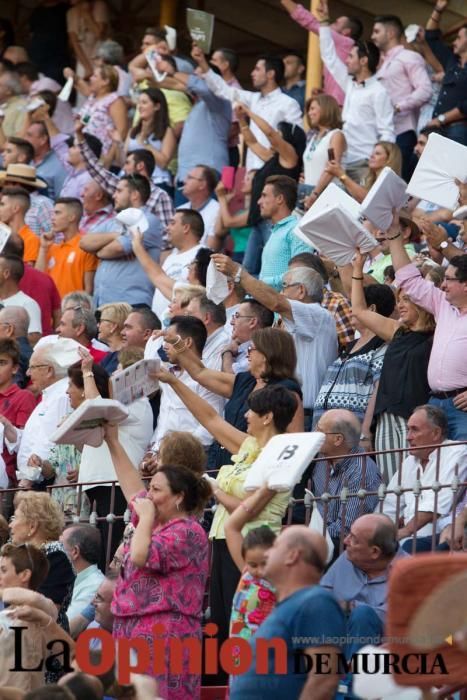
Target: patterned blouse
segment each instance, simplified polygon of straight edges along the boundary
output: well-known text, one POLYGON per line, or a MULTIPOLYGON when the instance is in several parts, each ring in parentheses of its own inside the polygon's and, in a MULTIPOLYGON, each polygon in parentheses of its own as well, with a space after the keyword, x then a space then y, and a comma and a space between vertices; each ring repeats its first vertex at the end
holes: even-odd
MULTIPOLYGON (((121 571, 117 584, 111 608, 114 615, 122 617, 139 617, 169 612, 197 618, 201 617, 204 592, 208 574, 208 544, 206 533, 195 518, 181 518, 171 520, 159 528, 153 530, 147 561, 143 567, 136 567, 130 560, 130 542, 125 544, 121 571)), ((135 498, 146 496, 146 491, 136 494, 135 498)))
POLYGON ((274 609, 276 602, 276 597, 275 590, 267 580, 254 577, 245 569, 239 581, 236 592, 233 599, 230 626, 230 636, 241 637, 248 640, 257 630, 262 623, 274 609))
POLYGON ((80 116, 87 123, 83 131, 98 138, 102 143, 102 153, 106 153, 109 149, 112 143, 111 131, 115 128, 115 125, 109 111, 110 105, 119 97, 117 92, 113 92, 97 99, 93 96, 89 97, 80 111, 80 116))

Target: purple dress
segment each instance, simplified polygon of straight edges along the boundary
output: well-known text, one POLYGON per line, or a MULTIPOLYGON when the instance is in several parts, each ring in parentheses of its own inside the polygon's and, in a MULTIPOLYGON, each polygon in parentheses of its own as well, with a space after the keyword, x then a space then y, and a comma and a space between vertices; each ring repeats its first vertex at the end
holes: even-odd
POLYGON ((157 657, 162 643, 153 646, 154 635, 153 626, 158 623, 164 626, 164 633, 155 635, 159 639, 178 638, 195 638, 202 642, 202 629, 201 624, 203 599, 208 573, 208 543, 206 534, 195 518, 173 519, 153 532, 148 558, 144 567, 137 567, 130 561, 130 543, 125 545, 122 568, 117 584, 111 608, 114 615, 113 635, 115 639, 144 639, 148 641, 151 653, 150 664, 147 673, 155 678, 159 685, 159 695, 168 700, 194 700, 200 696, 200 674, 189 674, 188 653, 184 648, 183 673, 170 673, 168 649, 166 645, 164 661, 157 657), (154 662, 162 666, 154 671, 154 662))

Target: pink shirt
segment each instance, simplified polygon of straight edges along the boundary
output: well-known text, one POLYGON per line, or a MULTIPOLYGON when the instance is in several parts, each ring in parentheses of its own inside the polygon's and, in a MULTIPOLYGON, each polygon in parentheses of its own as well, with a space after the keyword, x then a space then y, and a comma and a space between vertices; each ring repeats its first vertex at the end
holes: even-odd
POLYGON ((433 314, 436 321, 436 327, 428 369, 428 381, 432 390, 436 392, 447 391, 467 387, 467 364, 465 360, 467 349, 467 313, 463 314, 446 300, 445 293, 423 278, 414 264, 408 264, 396 272, 396 283, 408 293, 412 301, 433 314))
POLYGON ((385 55, 377 75, 388 92, 394 106, 399 105, 400 112, 394 114, 395 135, 410 131, 416 130, 420 108, 429 101, 432 95, 432 86, 426 68, 425 60, 416 52, 405 49, 401 44, 389 50, 385 55))
MULTIPOLYGON (((302 5, 298 5, 291 15, 292 19, 305 29, 315 34, 319 35, 320 24, 313 14, 306 10, 302 5)), ((344 102, 344 93, 327 68, 323 66, 324 82, 324 89, 325 93, 332 96, 336 99, 341 107, 344 102)), ((331 30, 337 54, 344 63, 348 55, 354 44, 354 40, 335 31, 331 30)))

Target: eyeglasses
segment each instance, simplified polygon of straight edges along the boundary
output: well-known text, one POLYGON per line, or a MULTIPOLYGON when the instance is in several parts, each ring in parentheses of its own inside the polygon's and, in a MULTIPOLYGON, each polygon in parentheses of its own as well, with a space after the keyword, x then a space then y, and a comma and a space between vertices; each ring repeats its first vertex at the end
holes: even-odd
POLYGON ((451 277, 445 276, 444 279, 444 281, 453 282, 459 282, 462 281, 455 277, 451 277))
POLYGON ((324 430, 317 424, 314 429, 314 431, 320 432, 326 435, 342 435, 342 432, 338 431, 326 431, 324 430))
POLYGON ((287 283, 283 282, 282 285, 282 289, 284 290, 290 287, 296 286, 300 286, 302 283, 287 283))
POLYGON ((38 364, 32 365, 30 364, 28 369, 31 370, 43 367, 50 367, 50 365, 46 364, 38 364))
POLYGON ((99 324, 104 322, 113 323, 115 322, 109 319, 101 318, 100 318, 98 322, 99 324))
POLYGON ((255 346, 251 345, 247 347, 247 356, 249 356, 250 355, 252 351, 256 351, 257 350, 255 346))
POLYGON ((256 318, 255 316, 251 315, 243 315, 238 312, 235 312, 232 317, 232 318, 236 319, 243 318, 247 318, 249 319, 256 318))

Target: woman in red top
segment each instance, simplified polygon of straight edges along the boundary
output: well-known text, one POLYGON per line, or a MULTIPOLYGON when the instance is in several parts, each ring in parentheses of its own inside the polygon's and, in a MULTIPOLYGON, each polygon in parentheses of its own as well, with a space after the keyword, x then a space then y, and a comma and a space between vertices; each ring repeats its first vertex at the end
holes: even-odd
MULTIPOLYGON (((30 415, 36 406, 37 400, 29 390, 21 389, 14 383, 13 379, 18 369, 20 357, 19 347, 14 339, 0 339, 0 423, 4 425, 5 439, 9 440, 9 427, 23 428, 30 415)), ((10 487, 15 487, 17 483, 16 476, 16 454, 10 454, 5 444, 3 454, 10 487)))

